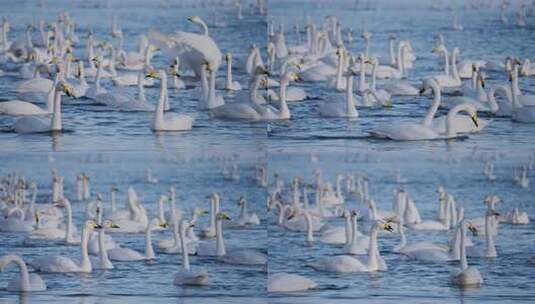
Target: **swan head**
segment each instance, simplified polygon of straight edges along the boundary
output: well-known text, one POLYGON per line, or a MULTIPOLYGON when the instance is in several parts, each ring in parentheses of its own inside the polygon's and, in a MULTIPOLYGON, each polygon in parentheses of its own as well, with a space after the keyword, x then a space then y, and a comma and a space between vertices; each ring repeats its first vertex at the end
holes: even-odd
POLYGON ((199 23, 203 22, 201 18, 202 17, 196 16, 191 16, 187 18, 187 20, 193 23, 199 23))
POLYGON ((365 40, 369 40, 371 38, 372 34, 370 32, 366 31, 365 30, 362 34, 362 38, 365 40))
POLYGON ((223 212, 219 212, 216 216, 216 219, 219 220, 231 220, 231 219, 227 214, 223 212))
POLYGON ((56 90, 63 92, 68 96, 74 96, 74 92, 72 87, 66 83, 62 81, 63 82, 59 82, 56 87, 56 90))
POLYGON ((269 72, 265 67, 261 66, 257 66, 255 69, 255 75, 264 75, 269 76, 270 74, 269 72))
POLYGON ((159 78, 159 72, 154 69, 150 69, 145 76, 145 78, 151 78, 155 79, 159 78))
POLYGON ((85 228, 90 230, 101 229, 103 228, 103 226, 98 224, 96 221, 92 220, 87 220, 85 223, 85 228))
POLYGON ((111 220, 104 220, 101 226, 102 228, 111 229, 115 229, 120 228, 120 225, 119 225, 115 223, 111 220))
POLYGON ((393 40, 392 41, 397 39, 397 35, 393 34, 390 34, 389 36, 389 40, 393 40))
POLYGON ((433 51, 431 52, 436 53, 441 53, 446 52, 446 47, 442 44, 441 44, 431 50, 433 51))
POLYGON ((393 232, 394 229, 393 228, 391 224, 394 219, 395 218, 388 218, 379 222, 379 228, 381 228, 381 229, 389 232, 393 232))
POLYGON ((473 236, 477 236, 478 234, 478 230, 472 223, 468 223, 467 226, 468 230, 472 233, 473 236))
POLYGON ((193 214, 196 215, 201 216, 203 215, 207 215, 209 212, 208 211, 203 209, 204 208, 196 207, 195 207, 193 211, 193 214))
POLYGON ((118 192, 118 188, 116 186, 112 186, 110 190, 112 190, 110 191, 114 193, 118 192))
POLYGON ((489 195, 485 197, 484 203, 487 204, 494 204, 498 203, 502 201, 501 198, 496 195, 489 195))
POLYGON ((238 203, 238 207, 239 205, 240 207, 246 204, 246 200, 242 195, 239 199, 238 203))
POLYGON ((225 60, 228 62, 232 61, 232 54, 229 52, 225 54, 225 60))

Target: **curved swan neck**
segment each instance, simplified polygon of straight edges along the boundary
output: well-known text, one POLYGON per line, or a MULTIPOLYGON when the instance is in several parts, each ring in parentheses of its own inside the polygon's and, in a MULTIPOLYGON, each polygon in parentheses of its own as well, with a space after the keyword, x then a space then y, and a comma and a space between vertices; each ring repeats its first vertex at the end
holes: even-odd
POLYGON ((23 259, 19 256, 15 255, 7 255, 2 258, 3 261, 6 261, 5 266, 6 266, 10 263, 15 263, 19 269, 20 273, 20 282, 21 288, 20 286, 21 291, 30 291, 31 287, 30 279, 28 269, 26 264, 23 259))
POLYGON ((208 36, 209 34, 208 27, 206 23, 201 19, 199 18, 200 19, 195 22, 198 24, 202 27, 203 31, 203 35, 208 36))
POLYGON ((433 92, 433 100, 432 104, 427 113, 422 124, 423 126, 430 127, 432 124, 433 119, 440 105, 441 99, 441 92, 440 88, 437 84, 433 82, 431 85, 433 92))

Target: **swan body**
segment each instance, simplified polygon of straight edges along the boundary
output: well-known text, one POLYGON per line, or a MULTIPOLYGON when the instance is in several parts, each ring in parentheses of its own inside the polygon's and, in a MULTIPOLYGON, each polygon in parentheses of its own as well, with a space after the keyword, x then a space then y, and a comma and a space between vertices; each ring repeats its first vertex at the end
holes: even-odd
POLYGON ((154 77, 159 77, 161 80, 160 96, 155 112, 152 124, 151 129, 156 132, 161 131, 182 131, 191 130, 193 123, 194 119, 190 116, 186 115, 177 115, 173 116, 169 115, 165 116, 164 113, 164 109, 165 99, 167 94, 167 75, 165 70, 160 70, 157 75, 153 72, 147 76, 154 77))
POLYGON ((0 231, 5 232, 29 232, 35 229, 34 225, 35 221, 32 219, 28 221, 25 217, 24 211, 18 207, 14 207, 8 211, 8 212, 4 217, 0 219, 0 231))
POLYGON ((16 255, 5 255, 0 258, 0 270, 3 271, 10 263, 14 263, 18 266, 20 273, 14 276, 9 282, 6 289, 10 292, 24 292, 45 291, 47 288, 46 284, 42 278, 38 275, 33 273, 31 275, 28 271, 27 265, 21 257, 16 255))
POLYGON ((479 271, 476 267, 472 266, 468 266, 466 254, 466 249, 464 241, 466 234, 466 222, 462 220, 460 230, 461 228, 460 263, 460 268, 452 273, 450 277, 450 283, 454 285, 461 286, 477 286, 483 284, 483 279, 479 271))
POLYGON ((235 222, 238 226, 242 227, 248 225, 259 225, 260 221, 257 214, 255 213, 248 213, 247 210, 247 200, 244 199, 246 198, 241 197, 239 203, 240 208, 241 206, 240 214, 235 222))
POLYGON ((0 102, 0 114, 9 115, 43 115, 50 114, 50 111, 44 109, 29 102, 18 100, 10 100, 12 101, 0 102))
POLYGON ((183 248, 182 253, 182 266, 180 270, 174 275, 174 285, 208 285, 208 272, 205 268, 193 269, 190 265, 189 261, 189 257, 186 239, 186 231, 190 228, 192 224, 185 220, 181 220, 179 224, 179 230, 180 240, 183 248))
POLYGON ((302 291, 315 288, 317 287, 317 283, 312 280, 299 275, 286 273, 283 272, 281 273, 272 274, 268 276, 267 287, 268 292, 276 293, 289 292, 302 291))
POLYGON ((82 240, 81 244, 82 252, 82 260, 80 264, 70 258, 63 256, 49 256, 37 259, 31 262, 30 265, 37 270, 43 272, 62 273, 79 272, 88 273, 92 271, 91 262, 88 255, 87 246, 89 235, 95 228, 101 228, 93 221, 86 221, 82 234, 82 240))

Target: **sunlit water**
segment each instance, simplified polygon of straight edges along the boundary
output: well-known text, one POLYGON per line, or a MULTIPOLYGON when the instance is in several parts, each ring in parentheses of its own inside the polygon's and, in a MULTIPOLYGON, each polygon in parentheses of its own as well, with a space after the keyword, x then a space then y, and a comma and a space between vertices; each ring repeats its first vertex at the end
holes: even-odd
MULTIPOLYGON (((195 114, 197 118, 193 131, 174 134, 153 134, 149 128, 152 114, 114 111, 92 105, 86 100, 64 103, 64 132, 59 135, 22 135, 0 132, 0 173, 19 171, 40 185, 39 203, 48 201, 51 193, 51 169, 56 168, 66 177, 66 197, 74 197, 75 175, 85 171, 92 179, 92 189, 103 193, 107 203, 112 184, 120 189, 118 201, 124 204, 127 186, 134 185, 150 214, 155 214, 157 198, 175 183, 180 207, 188 214, 195 205, 210 207, 205 196, 212 191, 221 192, 223 209, 236 216, 238 198, 245 195, 262 218, 262 225, 249 229, 224 231, 228 248, 255 248, 269 253, 268 273, 285 271, 310 277, 319 284, 319 289, 287 295, 267 295, 265 291, 266 272, 264 268, 228 266, 206 257, 192 257, 192 264, 206 266, 210 273, 210 286, 202 288, 183 288, 172 285, 173 272, 180 267, 180 256, 157 253, 159 259, 152 263, 115 263, 115 270, 82 275, 43 274, 50 290, 21 297, 0 289, 0 302, 74 302, 78 303, 109 302, 185 302, 220 303, 224 302, 325 303, 332 300, 350 303, 399 303, 488 303, 529 302, 535 299, 533 265, 526 263, 533 250, 533 225, 515 227, 503 224, 496 241, 499 257, 495 260, 469 259, 469 263, 479 268, 485 281, 481 288, 461 290, 448 284, 449 275, 458 263, 428 264, 408 260, 390 251, 398 241, 397 235, 379 236, 380 250, 388 265, 388 272, 340 275, 316 272, 305 265, 317 257, 342 253, 341 248, 316 243, 311 247, 305 244, 304 234, 285 231, 276 226, 276 216, 265 214, 265 192, 252 181, 254 164, 267 161, 271 173, 278 171, 285 180, 298 175, 312 182, 313 169, 321 168, 326 179, 333 180, 336 173, 365 172, 370 178, 370 193, 382 211, 391 206, 395 172, 397 168, 408 181, 403 187, 411 194, 424 219, 434 218, 438 207, 436 188, 440 183, 463 204, 468 218, 483 216, 483 197, 492 193, 500 195, 505 202, 497 207, 503 213, 515 206, 534 215, 532 182, 528 189, 520 189, 512 182, 513 169, 527 161, 535 146, 534 126, 512 122, 507 118, 482 118, 494 120, 485 130, 461 140, 400 143, 369 139, 366 131, 377 125, 397 121, 419 121, 429 106, 430 97, 396 97, 391 109, 359 109, 360 118, 354 121, 320 118, 316 108, 334 94, 322 85, 299 83, 311 97, 304 102, 291 104, 292 120, 284 123, 270 123, 267 134, 265 124, 214 120, 196 110, 197 96, 193 88, 170 92, 171 106, 174 112, 195 114), (239 154, 240 182, 224 181, 214 156, 239 154), (489 183, 482 174, 483 159, 495 156, 497 181, 489 183), (160 182, 147 185, 144 173, 150 167, 160 182), (311 163, 311 151, 319 160, 311 163)), ((443 71, 431 51, 434 34, 443 32, 448 47, 461 46, 461 58, 483 58, 500 61, 506 56, 533 57, 535 42, 532 30, 500 24, 496 10, 462 10, 459 21, 466 27, 463 32, 450 32, 451 12, 409 8, 356 11, 345 1, 331 1, 320 7, 308 1, 270 1, 269 19, 286 25, 289 46, 297 41, 290 27, 297 17, 303 26, 303 16, 310 15, 318 23, 327 15, 337 15, 344 28, 353 27, 356 41, 346 46, 353 52, 363 51, 363 44, 358 34, 365 27, 373 33, 371 53, 378 55, 383 63, 388 57, 388 36, 392 33, 410 41, 418 58, 408 79, 417 86, 422 76, 443 71)), ((49 21, 66 8, 75 19, 82 45, 75 55, 82 57, 87 29, 92 29, 99 39, 111 40, 109 34, 111 15, 116 14, 125 36, 125 49, 134 49, 136 35, 153 27, 167 33, 178 29, 197 30, 186 22, 186 16, 197 14, 211 20, 210 9, 172 6, 166 9, 153 5, 118 5, 112 10, 104 8, 79 8, 70 4, 52 5, 45 10, 29 5, 13 7, 12 3, 2 3, 2 11, 8 11, 12 28, 11 36, 21 37, 26 25, 42 15, 49 21)), ((209 29, 222 51, 233 51, 236 67, 242 61, 252 43, 265 44, 265 22, 258 17, 247 16, 239 22, 234 19, 235 9, 215 9, 221 18, 229 27, 209 29)), ((0 255, 15 252, 30 260, 39 256, 58 253, 79 257, 79 247, 26 245, 22 235, 2 233, 0 255)), ((14 85, 19 79, 9 76, 0 78, 1 100, 15 98, 14 85)), ((144 247, 141 235, 113 235, 117 242, 142 251, 144 247)), ((447 241, 443 233, 410 233, 407 240, 447 241)), ((535 78, 520 78, 520 88, 527 93, 535 94, 535 78)), ((76 223, 81 223, 86 203, 72 201, 76 223)), ((505 74, 488 73, 487 85, 506 82, 505 74)), ((158 88, 146 88, 148 100, 154 104, 158 97, 158 88)), ((169 60, 159 55, 152 61, 157 66, 167 66, 169 60)), ((14 122, 12 118, 1 116, 0 125, 4 129, 14 122)), ((14 274, 11 266, 0 278, 1 285, 14 274)), ((248 82, 240 69, 233 76, 244 85, 248 82)), ((363 208, 355 199, 347 199, 348 208, 363 208)), ((170 232, 155 233, 154 239, 169 237, 170 232)), ((129 87, 124 92, 135 95, 136 87, 129 87)), ((198 226, 205 226, 208 218, 202 218, 198 226)), ((477 246, 484 246, 484 239, 477 239, 477 246)), ((342 225, 335 219, 328 224, 342 225)), ((368 222, 359 226, 366 231, 368 222)), ((111 90, 111 82, 104 85, 111 90)))

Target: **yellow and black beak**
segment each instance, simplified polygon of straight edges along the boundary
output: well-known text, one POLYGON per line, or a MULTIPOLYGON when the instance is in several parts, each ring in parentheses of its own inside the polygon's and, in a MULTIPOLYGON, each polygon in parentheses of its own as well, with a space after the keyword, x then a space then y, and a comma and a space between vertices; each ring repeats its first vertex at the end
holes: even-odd
POLYGON ((470 115, 470 117, 475 126, 478 127, 477 115, 470 115))
POLYGON ((478 231, 476 227, 470 224, 468 227, 468 228, 473 235, 476 236, 478 235, 478 231))
POLYGON ((121 227, 117 224, 113 223, 111 223, 110 228, 113 228, 116 229, 121 227))

